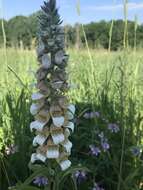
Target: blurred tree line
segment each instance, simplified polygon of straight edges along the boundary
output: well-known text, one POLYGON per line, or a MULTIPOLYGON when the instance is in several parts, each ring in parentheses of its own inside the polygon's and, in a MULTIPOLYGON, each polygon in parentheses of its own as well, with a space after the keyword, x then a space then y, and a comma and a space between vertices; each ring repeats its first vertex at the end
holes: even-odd
MULTIPOLYGON (((84 28, 89 45, 92 48, 101 48, 108 49, 109 47, 109 40, 111 36, 111 43, 110 45, 112 50, 115 50, 122 49, 123 45, 124 27, 125 25, 123 20, 115 20, 112 26, 112 21, 108 21, 92 22, 88 24, 84 25, 84 28)), ((18 47, 22 46, 24 48, 32 48, 32 46, 34 46, 36 40, 36 34, 38 26, 38 21, 37 17, 40 13, 38 12, 34 14, 33 14, 28 17, 22 16, 17 16, 13 18, 8 21, 4 20, 5 31, 7 39, 7 46, 10 47, 18 47)), ((69 25, 65 25, 64 27, 66 35, 65 36, 65 41, 67 45, 68 43, 68 47, 83 48, 85 47, 85 39, 84 35, 83 30, 80 24, 76 24, 73 26, 69 25)), ((137 46, 137 47, 142 48, 143 46, 143 25, 139 25, 135 22, 131 21, 128 21, 128 45, 133 48, 137 46)), ((4 45, 3 44, 3 40, 2 25, 0 25, 0 46, 4 45)))

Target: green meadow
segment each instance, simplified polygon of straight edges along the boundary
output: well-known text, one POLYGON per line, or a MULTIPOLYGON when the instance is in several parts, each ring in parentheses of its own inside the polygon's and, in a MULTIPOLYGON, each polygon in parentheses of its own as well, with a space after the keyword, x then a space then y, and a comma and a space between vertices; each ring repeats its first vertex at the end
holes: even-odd
MULTIPOLYGON (((69 81, 71 88, 68 94, 71 101, 76 104, 77 110, 77 119, 84 121, 83 115, 87 110, 99 112, 108 123, 117 123, 120 127, 120 132, 115 136, 109 135, 111 150, 109 154, 104 153, 100 158, 93 159, 91 155, 85 156, 89 151, 89 145, 98 142, 91 135, 96 131, 93 126, 99 127, 100 131, 105 130, 106 125, 97 120, 81 122, 77 127, 73 139, 74 145, 72 157, 74 163, 80 163, 89 168, 94 173, 96 181, 103 181, 103 186, 110 190, 116 189, 133 190, 142 188, 142 154, 134 157, 130 151, 132 147, 139 147, 142 151, 143 105, 143 57, 142 50, 135 51, 130 49, 116 52, 110 52, 103 50, 92 50, 88 51, 85 49, 78 50, 74 49, 68 49, 67 51, 70 56, 67 72, 69 73, 69 81), (103 163, 104 167, 100 164, 103 163)), ((0 148, 1 152, 0 171, 1 190, 5 190, 9 186, 13 185, 19 180, 23 181, 29 174, 27 167, 30 158, 31 150, 32 137, 29 130, 29 125, 33 118, 29 112, 31 101, 31 94, 35 89, 35 74, 38 63, 35 50, 27 50, 10 48, 8 49, 0 49, 0 137, 0 148), (10 144, 15 144, 19 147, 19 151, 16 155, 6 156, 3 154, 4 148, 10 144), (21 162, 23 166, 23 170, 21 170, 21 162)), ((93 185, 86 183, 78 187, 86 190, 93 185)))

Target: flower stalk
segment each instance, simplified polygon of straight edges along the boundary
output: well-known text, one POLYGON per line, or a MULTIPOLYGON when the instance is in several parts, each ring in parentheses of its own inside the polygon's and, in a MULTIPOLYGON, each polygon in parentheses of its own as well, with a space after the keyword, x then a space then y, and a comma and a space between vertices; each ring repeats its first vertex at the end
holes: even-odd
POLYGON ((68 139, 70 135, 74 130, 74 125, 73 121, 75 112, 75 106, 69 103, 69 100, 66 94, 69 89, 68 79, 68 75, 66 71, 66 68, 68 60, 68 56, 65 51, 64 36, 64 29, 60 26, 62 22, 58 13, 56 6, 56 0, 49 0, 48 2, 44 2, 44 6, 41 7, 42 9, 41 15, 39 17, 40 26, 38 36, 38 43, 37 54, 39 65, 36 75, 37 83, 36 87, 36 91, 32 95, 33 104, 31 106, 30 110, 35 119, 30 125, 31 131, 35 131, 36 136, 33 141, 33 145, 36 150, 31 157, 31 163, 33 164, 38 161, 45 162, 49 159, 53 159, 57 161, 63 171, 71 166, 71 162, 68 158, 71 153, 72 144, 68 139))

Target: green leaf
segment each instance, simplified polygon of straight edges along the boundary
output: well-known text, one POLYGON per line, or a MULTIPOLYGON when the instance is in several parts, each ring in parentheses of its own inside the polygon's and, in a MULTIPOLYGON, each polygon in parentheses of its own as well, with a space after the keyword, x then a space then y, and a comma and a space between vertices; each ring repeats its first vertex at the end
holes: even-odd
POLYGON ((24 184, 27 185, 31 183, 35 177, 39 176, 43 176, 48 177, 48 170, 45 166, 43 167, 42 167, 36 170, 30 177, 25 180, 24 184))
POLYGON ((71 180, 74 190, 78 190, 77 185, 77 184, 76 180, 72 177, 71 176, 71 180))
POLYGON ((31 161, 28 165, 29 169, 33 171, 34 172, 41 169, 42 167, 42 166, 38 164, 33 164, 35 165, 31 164, 31 161))

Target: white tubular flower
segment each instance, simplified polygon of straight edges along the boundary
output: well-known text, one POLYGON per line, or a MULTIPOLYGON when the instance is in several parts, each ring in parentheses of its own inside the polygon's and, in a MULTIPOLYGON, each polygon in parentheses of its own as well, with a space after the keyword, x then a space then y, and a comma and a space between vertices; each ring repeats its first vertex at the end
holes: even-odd
POLYGON ((69 122, 65 127, 71 129, 73 133, 74 130, 74 126, 75 127, 73 122, 69 122))
POLYGON ((37 93, 33 93, 31 97, 32 97, 32 100, 39 100, 44 98, 44 95, 38 92, 37 93))
POLYGON ((65 149, 66 149, 67 153, 70 153, 71 152, 72 144, 67 138, 62 144, 65 149))
POLYGON ((56 64, 62 64, 64 57, 65 52, 64 54, 64 52, 60 50, 61 51, 58 51, 55 55, 55 60, 56 64))
POLYGON ((65 136, 61 133, 62 134, 58 134, 54 133, 56 134, 52 134, 52 137, 54 144, 58 145, 59 144, 65 140, 65 136))
POLYGON ((48 55, 46 54, 45 53, 42 57, 42 67, 46 69, 49 69, 51 65, 51 61, 48 55))
POLYGON ((46 140, 46 137, 39 135, 38 135, 34 138, 33 142, 33 146, 42 145, 43 145, 46 140))
POLYGON ((70 111, 67 111, 67 116, 69 120, 73 120, 74 118, 73 112, 72 114, 70 111))
POLYGON ((71 103, 68 107, 67 115, 69 120, 75 119, 74 118, 75 110, 75 106, 72 104, 71 103))
POLYGON ((31 163, 33 163, 37 160, 36 153, 33 153, 31 156, 31 163))
POLYGON ((43 162, 45 162, 47 158, 47 157, 39 153, 38 152, 36 156, 37 160, 39 160, 43 162))
POLYGON ((30 112, 32 115, 36 115, 38 113, 39 109, 39 105, 37 104, 35 104, 33 103, 30 108, 30 112))
POLYGON ((43 162, 47 161, 46 160, 46 156, 43 155, 39 153, 38 154, 34 153, 33 153, 31 157, 31 163, 34 163, 39 160, 43 162))
POLYGON ((75 105, 71 104, 68 106, 68 110, 74 115, 76 110, 75 107, 75 105))
POLYGON ((71 165, 71 161, 69 160, 64 160, 59 163, 61 167, 62 171, 64 171, 68 169, 71 165))
POLYGON ((59 152, 59 148, 55 149, 57 148, 52 148, 54 149, 50 148, 47 150, 47 155, 46 153, 47 157, 47 158, 52 159, 57 159, 58 158, 60 153, 59 152))
POLYGON ((52 117, 53 122, 55 126, 59 127, 63 126, 65 120, 66 119, 62 116, 58 117, 52 117))
POLYGON ((42 122, 37 120, 33 122, 31 122, 30 127, 31 131, 33 131, 33 129, 37 130, 38 131, 42 131, 46 123, 44 122, 42 122))
POLYGON ((64 132, 65 137, 68 138, 70 135, 70 130, 66 128, 64 132))

